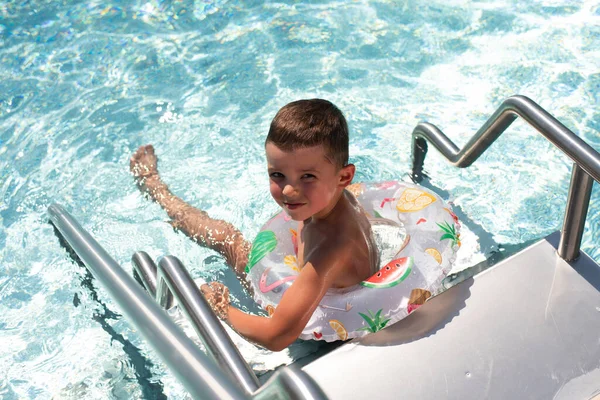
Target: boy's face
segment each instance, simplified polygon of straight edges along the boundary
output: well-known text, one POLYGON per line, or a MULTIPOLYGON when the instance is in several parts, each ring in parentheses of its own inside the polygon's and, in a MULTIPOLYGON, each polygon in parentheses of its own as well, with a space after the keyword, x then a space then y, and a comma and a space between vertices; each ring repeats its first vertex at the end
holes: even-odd
POLYGON ((335 205, 334 200, 338 199, 338 194, 349 184, 353 176, 353 166, 349 166, 339 169, 327 158, 325 148, 321 145, 296 149, 289 152, 285 152, 269 141, 266 145, 266 155, 270 180, 270 189, 272 196, 279 205, 296 221, 303 221, 314 216, 318 218, 327 215, 335 205), (352 170, 351 176, 348 178, 348 170, 352 170))

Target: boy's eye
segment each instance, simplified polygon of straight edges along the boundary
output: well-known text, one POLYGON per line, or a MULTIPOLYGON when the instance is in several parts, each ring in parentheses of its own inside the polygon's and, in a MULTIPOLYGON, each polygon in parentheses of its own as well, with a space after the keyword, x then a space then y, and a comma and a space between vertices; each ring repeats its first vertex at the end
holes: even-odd
POLYGON ((282 174, 278 172, 274 172, 269 175, 269 176, 274 179, 279 179, 284 177, 283 174, 282 174))
POLYGON ((305 174, 301 177, 304 179, 311 179, 316 178, 316 176, 312 174, 305 174))

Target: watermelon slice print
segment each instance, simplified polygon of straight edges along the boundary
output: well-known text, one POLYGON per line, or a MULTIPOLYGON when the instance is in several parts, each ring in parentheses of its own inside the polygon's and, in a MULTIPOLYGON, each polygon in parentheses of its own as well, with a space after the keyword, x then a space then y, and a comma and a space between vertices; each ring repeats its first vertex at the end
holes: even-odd
POLYGON ((276 248, 277 244, 277 240, 274 231, 260 231, 257 236, 252 245, 251 251, 247 265, 244 271, 247 273, 266 255, 271 252, 276 248))
POLYGON ((411 273, 414 262, 413 257, 404 257, 393 260, 368 279, 362 282, 361 285, 365 287, 380 289, 383 288, 389 288, 397 285, 406 279, 411 273))

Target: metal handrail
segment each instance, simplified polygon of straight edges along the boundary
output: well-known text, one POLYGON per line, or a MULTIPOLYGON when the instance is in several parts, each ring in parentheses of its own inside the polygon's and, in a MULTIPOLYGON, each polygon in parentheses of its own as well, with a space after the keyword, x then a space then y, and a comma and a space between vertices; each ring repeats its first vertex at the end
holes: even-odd
POLYGON ((157 273, 156 299, 163 308, 167 305, 170 292, 175 298, 210 354, 220 367, 236 381, 247 394, 252 395, 260 386, 258 379, 251 368, 246 362, 206 300, 183 264, 175 256, 164 256, 159 263, 157 273))
MULTIPOLYGON (((184 333, 170 318, 154 299, 142 288, 62 206, 53 203, 48 209, 50 220, 62 237, 89 270, 102 284, 130 321, 155 350, 192 396, 199 399, 259 399, 276 398, 284 400, 326 400, 327 396, 313 379, 300 369, 293 366, 285 366, 278 369, 261 388, 257 382, 234 382, 205 354, 184 333), (240 390, 240 384, 245 388, 246 394, 240 390)), ((176 258, 167 256, 156 266, 148 255, 137 259, 145 260, 141 269, 135 262, 137 272, 149 292, 154 292, 163 304, 167 303, 166 291, 172 292, 186 313, 195 313, 199 315, 197 322, 203 318, 209 321, 200 321, 203 332, 209 327, 222 326, 182 264, 176 258)), ((222 350, 220 357, 231 357, 231 351, 238 351, 231 342, 231 350, 222 350)), ((242 375, 247 365, 241 358, 243 365, 237 367, 235 379, 242 375)), ((223 338, 228 338, 227 333, 223 330, 223 338)), ((251 371, 250 381, 256 378, 251 371)))
POLYGON ((136 280, 146 289, 153 298, 156 298, 157 276, 157 266, 149 255, 145 252, 139 251, 132 256, 132 263, 134 268, 133 275, 136 280))
POLYGON ((49 207, 48 211, 51 222, 93 275, 100 281, 124 313, 170 368, 194 398, 209 399, 244 399, 248 397, 218 368, 216 364, 193 343, 158 305, 80 225, 62 206, 54 204, 49 207))
POLYGON ((210 354, 213 358, 234 380, 239 381, 241 387, 255 399, 263 399, 278 398, 290 400, 323 400, 328 398, 320 387, 303 371, 293 366, 286 366, 279 368, 267 382, 261 387, 252 370, 245 361, 232 341, 189 273, 177 257, 168 255, 161 259, 157 267, 148 254, 142 251, 138 251, 133 256, 134 274, 142 282, 138 282, 154 295, 158 304, 165 308, 170 307, 172 301, 176 300, 183 309, 186 315, 210 354))
POLYGON ((161 259, 157 267, 147 253, 140 251, 133 255, 134 274, 142 281, 141 283, 149 292, 153 291, 158 304, 165 308, 170 306, 172 300, 176 300, 183 309, 186 315, 210 354, 213 358, 234 380, 238 381, 242 388, 255 399, 280 398, 290 400, 323 400, 328 398, 319 386, 302 370, 292 366, 286 366, 279 368, 267 382, 261 387, 254 373, 245 361, 232 341, 189 273, 177 257, 168 255, 161 259))
POLYGON ((187 270, 183 265, 180 260, 173 256, 166 256, 161 259, 158 268, 147 252, 139 251, 132 256, 134 276, 138 281, 156 300, 161 307, 168 309, 174 305, 176 299, 184 313, 215 362, 248 394, 254 393, 260 386, 258 379, 251 368, 245 361, 223 327, 187 270))
POLYGON ((518 95, 507 98, 502 104, 461 150, 436 126, 428 123, 419 123, 412 132, 412 179, 419 183, 423 178, 423 166, 427 151, 427 140, 455 166, 462 168, 470 166, 512 123, 516 118, 520 116, 557 147, 574 161, 568 198, 558 251, 561 258, 570 261, 578 257, 593 184, 593 180, 600 183, 600 154, 532 100, 524 96, 518 95))

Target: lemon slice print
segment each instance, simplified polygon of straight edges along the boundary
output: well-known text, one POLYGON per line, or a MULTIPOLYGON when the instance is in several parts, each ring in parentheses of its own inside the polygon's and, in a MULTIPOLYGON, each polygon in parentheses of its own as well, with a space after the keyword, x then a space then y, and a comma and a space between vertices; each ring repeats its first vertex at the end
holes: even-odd
POLYGON ((442 262, 442 257, 440 253, 437 249, 433 248, 427 248, 426 250, 425 248, 425 253, 431 256, 435 259, 438 264, 441 264, 442 262))
POLYGON ((436 201, 435 197, 428 193, 417 189, 409 188, 404 191, 400 197, 396 206, 397 210, 401 212, 412 212, 419 211, 423 209, 432 203, 436 201))
POLYGON ((348 333, 343 325, 340 321, 336 320, 330 320, 329 323, 332 329, 336 332, 341 341, 347 340, 348 336, 348 333))

